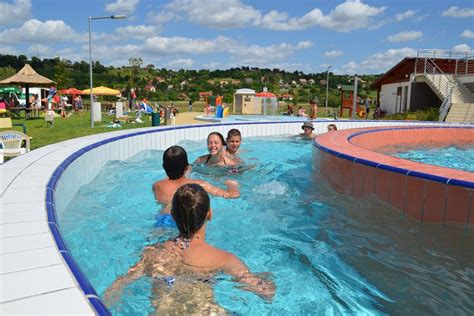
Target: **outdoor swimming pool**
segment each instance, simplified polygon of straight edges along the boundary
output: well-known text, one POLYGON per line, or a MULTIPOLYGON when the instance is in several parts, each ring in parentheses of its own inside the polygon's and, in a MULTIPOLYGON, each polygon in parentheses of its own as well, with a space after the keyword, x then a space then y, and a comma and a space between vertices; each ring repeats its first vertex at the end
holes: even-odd
POLYGON ((392 154, 397 157, 423 163, 467 171, 474 172, 474 145, 467 146, 467 145, 461 147, 452 145, 454 146, 441 147, 421 148, 408 150, 398 149, 397 152, 392 154))
MULTIPOLYGON (((351 313, 374 314, 397 313, 433 313, 468 314, 474 307, 472 297, 474 274, 471 268, 474 257, 471 248, 474 238, 472 234, 453 229, 443 229, 438 225, 422 225, 376 201, 349 198, 336 193, 311 175, 311 146, 309 142, 276 138, 244 139, 243 157, 252 168, 239 175, 220 175, 206 168, 197 168, 191 176, 220 184, 227 177, 236 178, 241 184, 242 197, 236 200, 212 199, 214 218, 208 226, 208 241, 217 246, 234 252, 255 272, 271 271, 278 290, 271 304, 266 303, 255 295, 238 289, 228 277, 221 277, 214 287, 217 302, 229 311, 241 314, 294 314, 351 313)), ((153 229, 154 218, 158 210, 151 189, 152 182, 165 176, 161 166, 162 151, 145 151, 126 161, 110 161, 89 185, 82 187, 66 209, 58 215, 64 236, 74 256, 100 295, 115 279, 137 261, 144 246, 174 236, 175 232, 153 229)), ((150 280, 143 278, 127 288, 121 304, 111 310, 116 314, 143 314, 151 311, 150 298, 150 280)), ((188 150, 191 161, 205 152, 204 142, 180 142, 188 150)))

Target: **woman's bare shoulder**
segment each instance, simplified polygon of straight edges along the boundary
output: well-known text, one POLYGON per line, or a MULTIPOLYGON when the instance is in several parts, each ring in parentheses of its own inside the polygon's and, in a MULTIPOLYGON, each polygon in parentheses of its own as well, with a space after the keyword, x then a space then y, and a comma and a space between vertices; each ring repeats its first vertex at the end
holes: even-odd
POLYGON ((209 155, 207 154, 205 155, 203 155, 199 157, 195 160, 194 164, 200 164, 205 162, 209 155))

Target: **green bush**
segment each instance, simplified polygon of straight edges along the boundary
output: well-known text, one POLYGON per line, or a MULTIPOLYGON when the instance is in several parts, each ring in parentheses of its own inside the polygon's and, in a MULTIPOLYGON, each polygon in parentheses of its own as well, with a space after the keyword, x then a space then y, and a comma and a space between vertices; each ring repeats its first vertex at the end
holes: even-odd
POLYGON ((426 109, 422 109, 414 111, 404 112, 406 113, 397 113, 390 115, 387 116, 383 119, 392 120, 407 120, 430 121, 438 121, 439 119, 439 108, 428 108, 426 109))

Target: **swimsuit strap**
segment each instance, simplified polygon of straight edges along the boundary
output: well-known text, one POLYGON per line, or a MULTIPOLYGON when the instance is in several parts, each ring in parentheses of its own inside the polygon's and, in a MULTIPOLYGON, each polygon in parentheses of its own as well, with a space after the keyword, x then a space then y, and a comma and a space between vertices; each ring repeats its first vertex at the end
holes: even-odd
POLYGON ((176 237, 175 240, 175 245, 179 246, 182 250, 189 248, 191 243, 191 239, 189 239, 182 237, 176 237))
POLYGON ((211 154, 209 154, 205 162, 205 164, 209 164, 208 163, 211 157, 211 154))

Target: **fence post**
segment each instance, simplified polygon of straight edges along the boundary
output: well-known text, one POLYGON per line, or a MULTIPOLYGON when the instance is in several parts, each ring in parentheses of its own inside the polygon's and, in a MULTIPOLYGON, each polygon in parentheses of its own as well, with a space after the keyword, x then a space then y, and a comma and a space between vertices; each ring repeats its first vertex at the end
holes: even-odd
POLYGON ((468 53, 466 50, 466 60, 465 73, 467 76, 468 72, 468 61, 469 61, 468 57, 468 53))

